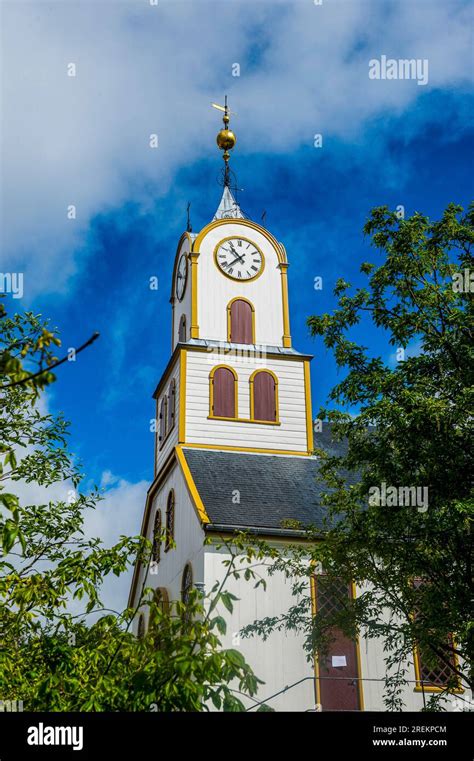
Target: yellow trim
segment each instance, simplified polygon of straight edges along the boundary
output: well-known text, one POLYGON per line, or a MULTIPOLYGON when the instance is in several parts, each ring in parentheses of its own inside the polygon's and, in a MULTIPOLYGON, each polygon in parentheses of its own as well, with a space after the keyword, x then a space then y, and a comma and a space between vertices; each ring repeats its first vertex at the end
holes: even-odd
POLYGON ((175 367, 176 361, 179 353, 176 348, 170 358, 169 362, 166 369, 159 382, 153 394, 153 398, 158 400, 160 396, 162 391, 175 367))
POLYGON ((151 558, 153 563, 154 561, 157 566, 161 559, 161 548, 162 516, 162 509, 158 506, 155 512, 155 515, 153 523, 152 540, 152 553, 151 558), (156 543, 156 539, 157 529, 156 531, 157 523, 159 526, 159 533, 158 531, 159 539, 156 543), (156 553, 155 550, 155 546, 157 546, 156 553), (155 560, 154 555, 157 555, 155 560))
POLYGON ((264 454, 279 455, 302 456, 308 457, 309 453, 305 451, 304 452, 291 450, 245 447, 221 445, 216 445, 187 442, 183 445, 187 448, 210 449, 230 451, 251 452, 264 454))
POLYGON ((304 360, 304 375, 305 397, 306 418, 306 422, 307 444, 309 453, 313 452, 314 448, 313 433, 312 410, 311 392, 310 369, 310 364, 309 360, 304 360))
POLYGON ((251 301, 244 297, 240 296, 236 296, 228 303, 227 308, 227 338, 228 342, 231 342, 231 310, 232 304, 236 301, 243 301, 250 305, 252 312, 252 344, 244 344, 245 346, 250 345, 256 344, 256 338, 255 315, 255 308, 251 301))
POLYGON ((182 252, 182 245, 186 237, 189 241, 189 252, 185 252, 187 255, 192 249, 192 239, 189 233, 186 230, 180 237, 176 250, 171 282, 171 289, 170 298, 173 298, 175 295, 175 279, 176 271, 178 263, 179 256, 182 252))
MULTIPOLYGON (((415 676, 416 684, 413 691, 419 693, 428 693, 446 692, 447 690, 446 686, 440 686, 428 685, 422 686, 420 663, 420 654, 418 646, 416 644, 413 649, 413 653, 415 676)), ((455 673, 459 686, 458 688, 449 689, 448 694, 462 694, 465 690, 461 685, 461 681, 459 676, 455 673)), ((458 668, 459 662, 456 653, 453 652, 454 665, 458 668)))
POLYGON ((199 254, 194 252, 189 255, 191 260, 191 315, 190 338, 199 338, 198 311, 198 258, 199 254))
MULTIPOLYGON (((314 666, 315 682, 314 686, 315 690, 315 700, 317 705, 321 706, 321 698, 319 666, 318 655, 315 651, 313 655, 314 659, 314 666)), ((316 589, 316 583, 315 574, 313 573, 310 578, 311 607, 312 611, 312 616, 315 617, 317 612, 316 589)))
POLYGON ((192 249, 193 253, 199 252, 201 243, 205 236, 212 230, 220 226, 225 225, 234 224, 240 226, 248 227, 261 233, 270 243, 275 250, 279 262, 285 263, 286 259, 284 250, 274 236, 261 226, 249 220, 238 218, 240 219, 221 219, 211 222, 202 229, 194 241, 192 249))
POLYGON ((181 252, 183 242, 187 238, 189 241, 189 252, 192 248, 192 240, 190 235, 186 230, 179 239, 176 251, 171 282, 170 302, 172 306, 172 319, 171 342, 171 349, 173 352, 174 344, 174 335, 175 328, 174 319, 175 297, 175 279, 176 271, 179 255, 181 252))
POLYGON ((280 423, 279 416, 279 407, 278 384, 278 379, 274 372, 265 368, 259 368, 253 372, 249 379, 250 389, 250 418, 251 422, 273 422, 280 423), (275 421, 260 421, 255 418, 254 409, 254 379, 256 375, 263 372, 270 374, 273 378, 275 382, 275 421))
POLYGON ((238 419, 238 376, 235 370, 231 367, 225 364, 221 364, 212 368, 212 369, 209 375, 209 418, 216 419, 229 419, 234 420, 238 419), (220 368, 229 370, 234 377, 234 406, 235 414, 234 418, 221 418, 213 414, 214 400, 214 390, 213 385, 215 372, 220 368))
MULTIPOLYGON (((446 687, 440 687, 427 685, 423 686, 421 683, 420 654, 418 645, 415 644, 412 651, 414 664, 415 678, 416 683, 413 691, 418 693, 431 692, 441 692, 446 691, 446 687)), ((458 681, 459 687, 449 690, 449 694, 461 694, 465 692, 460 678, 456 673, 456 677, 458 681)), ((455 667, 459 668, 459 661, 456 653, 453 651, 453 659, 455 667)), ((415 613, 412 611, 410 615, 411 620, 415 618, 415 613)), ((453 640, 453 650, 455 646, 455 641, 453 635, 451 635, 453 640)), ((415 586, 417 579, 413 579, 412 581, 415 586)), ((419 582, 423 580, 418 579, 419 582)))
MULTIPOLYGON (((170 381, 166 394, 162 396, 162 402, 165 402, 166 410, 166 424, 165 428, 164 437, 159 446, 159 450, 163 449, 166 442, 170 436, 175 427, 176 417, 176 383, 174 377, 170 381), (169 417, 169 408, 170 394, 174 384, 174 402, 173 419, 172 423, 168 429, 169 417)), ((159 432, 158 437, 159 439, 159 432)))
POLYGON ((156 605, 162 605, 162 613, 169 613, 170 607, 169 593, 165 587, 157 587, 154 592, 153 597, 154 601, 156 605))
MULTIPOLYGON (((234 224, 247 227, 260 233, 270 244, 274 248, 281 270, 282 295, 283 329, 282 344, 284 348, 290 348, 292 344, 290 329, 289 307, 287 273, 287 268, 288 264, 286 254, 285 247, 276 240, 276 238, 263 227, 249 220, 241 219, 230 220, 228 219, 220 219, 212 222, 203 228, 197 236, 193 243, 192 249, 193 255, 199 252, 202 241, 209 232, 222 225, 234 224)), ((196 335, 191 334, 192 338, 199 338, 199 330, 197 327, 196 335)), ((264 263, 265 261, 263 253, 259 248, 264 263)), ((214 262, 217 248, 214 249, 214 262)), ((263 267, 261 272, 256 275, 254 279, 263 272, 263 267)), ((238 283, 238 279, 230 278, 238 283)), ((218 244, 221 245, 222 241, 218 244)))
POLYGON ((160 410, 159 415, 159 450, 162 449, 167 439, 170 432, 168 429, 168 396, 165 392, 161 398, 160 410), (161 426, 161 418, 164 421, 163 426, 163 437, 160 442, 161 426))
MULTIPOLYGON (((160 468, 156 477, 148 490, 146 497, 145 509, 143 515, 140 533, 141 536, 146 536, 148 529, 148 523, 151 511, 153 500, 156 493, 168 475, 176 465, 176 457, 175 448, 172 448, 168 457, 164 463, 160 468)), ((128 601, 128 607, 133 607, 133 603, 140 569, 142 565, 135 562, 133 571, 132 580, 128 601)))
MULTIPOLYGON (((270 534, 266 534, 259 531, 258 534, 258 538, 274 545, 280 545, 307 544, 313 544, 314 541, 301 536, 281 535, 277 536, 270 534)), ((236 533, 241 533, 241 529, 236 528, 234 529, 223 529, 208 531, 207 535, 212 543, 220 543, 222 539, 227 537, 230 538, 235 537, 236 533)), ((252 528, 248 529, 249 534, 252 534, 252 528)))
POLYGON ((263 253, 257 244, 253 241, 242 236, 232 235, 219 241, 217 245, 215 246, 213 255, 214 263, 220 273, 234 282, 238 282, 247 283, 255 280, 262 275, 265 268, 265 258, 263 253), (227 273, 219 264, 217 254, 220 247, 226 242, 230 240, 235 240, 236 238, 240 239, 254 246, 260 254, 261 258, 261 266, 257 274, 249 278, 237 278, 227 273))
POLYGON ((207 419, 216 420, 221 420, 230 422, 243 423, 250 423, 260 425, 267 425, 280 426, 281 422, 259 420, 253 419, 237 418, 225 417, 221 417, 209 415, 207 419))
MULTIPOLYGON (((360 639, 357 635, 355 642, 355 649, 358 678, 357 682, 359 699, 359 710, 364 711, 365 709, 363 690, 361 665, 360 646, 360 639)), ((312 613, 314 617, 317 612, 317 595, 316 572, 314 572, 310 578, 311 602, 312 613)), ((320 678, 318 656, 315 652, 314 657, 315 687, 316 703, 321 704, 320 678)), ((351 582, 351 590, 352 598, 355 599, 356 595, 356 587, 354 582, 351 582)))
POLYGON ((186 290, 188 280, 189 270, 188 257, 187 253, 183 252, 179 257, 177 264, 177 269, 179 269, 179 264, 182 258, 184 258, 186 265, 186 271, 185 282, 183 292, 181 298, 177 295, 177 288, 176 284, 174 289, 179 303, 182 303, 186 290))
MULTIPOLYGON (((364 697, 363 690, 362 672, 361 665, 360 642, 360 638, 358 635, 355 642, 356 650, 356 658, 358 674, 359 708, 363 712, 365 709, 364 697)), ((355 599, 356 597, 356 586, 353 581, 351 585, 352 598, 355 599)))
POLYGON ((211 522, 208 516, 204 505, 195 484, 190 470, 181 447, 177 446, 175 449, 177 456, 186 484, 188 490, 198 516, 202 523, 207 524, 211 522))
POLYGON ((171 488, 168 494, 166 502, 165 521, 165 533, 164 552, 167 553, 171 548, 171 544, 174 540, 175 516, 175 504, 176 506, 175 493, 174 488, 171 488), (170 511, 172 514, 172 533, 168 535, 168 524, 170 511), (170 497, 171 499, 171 512, 170 509, 170 497))
POLYGON ((287 275, 288 263, 282 261, 279 265, 281 273, 282 300, 283 318, 283 331, 282 342, 284 348, 290 348, 292 344, 290 329, 289 304, 288 289, 288 280, 287 275))
POLYGON ((183 443, 185 440, 186 414, 186 379, 187 359, 186 350, 182 349, 180 350, 179 391, 179 414, 178 437, 178 443, 183 443))

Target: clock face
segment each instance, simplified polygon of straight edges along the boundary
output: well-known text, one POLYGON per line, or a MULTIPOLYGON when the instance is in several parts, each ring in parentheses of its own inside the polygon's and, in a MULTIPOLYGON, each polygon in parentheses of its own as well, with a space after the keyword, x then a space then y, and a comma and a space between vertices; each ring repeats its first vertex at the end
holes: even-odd
POLYGON ((187 278, 188 266, 186 254, 182 254, 179 260, 177 271, 176 280, 176 294, 179 301, 181 301, 183 298, 186 286, 187 278))
POLYGON ((262 273, 264 268, 264 257, 262 253, 255 243, 248 239, 240 237, 231 237, 223 240, 219 243, 215 250, 215 260, 220 270, 227 276, 233 279, 241 281, 249 281, 254 279, 262 273))

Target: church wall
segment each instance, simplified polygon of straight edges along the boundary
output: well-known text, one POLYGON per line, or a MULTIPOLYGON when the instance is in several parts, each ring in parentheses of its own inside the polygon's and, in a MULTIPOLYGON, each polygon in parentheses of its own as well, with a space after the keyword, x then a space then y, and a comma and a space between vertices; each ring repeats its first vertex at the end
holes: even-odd
POLYGON ((276 252, 267 239, 260 232, 237 223, 221 226, 210 230, 201 243, 198 264, 198 319, 200 336, 209 339, 227 341, 227 305, 234 298, 241 296, 249 300, 255 308, 256 343, 282 346, 283 324, 281 276, 276 252), (214 261, 214 249, 221 240, 234 235, 253 240, 261 250, 265 259, 265 268, 261 276, 250 282, 241 282, 231 279, 220 272, 214 261))
POLYGON ((242 364, 235 358, 218 353, 196 352, 187 352, 186 442, 228 446, 279 449, 301 452, 307 452, 304 371, 303 362, 268 358, 256 364, 254 359, 248 359, 242 364), (234 368, 238 376, 238 418, 250 418, 250 397, 249 378, 256 369, 268 369, 275 373, 278 379, 279 412, 281 425, 271 425, 259 423, 246 423, 209 419, 209 374, 213 367, 220 364, 224 364, 234 368))
POLYGON ((156 414, 157 420, 157 426, 155 456, 155 474, 160 468, 164 464, 174 447, 178 442, 179 414, 180 394, 181 392, 179 379, 180 365, 180 359, 179 356, 166 382, 163 387, 157 400, 156 414), (171 381, 174 379, 175 383, 175 421, 173 427, 164 441, 161 448, 158 447, 160 406, 163 398, 169 393, 171 381))
MULTIPOLYGON (((151 541, 156 510, 160 507, 162 514, 162 524, 164 529, 168 494, 172 488, 175 493, 175 511, 174 532, 176 547, 164 552, 164 541, 161 545, 161 556, 156 575, 149 570, 145 586, 155 588, 166 588, 170 601, 180 599, 182 573, 187 562, 192 563, 194 583, 203 581, 203 548, 204 534, 190 498, 179 464, 175 464, 154 498, 148 521, 146 536, 151 541)), ((138 595, 143 583, 146 569, 141 569, 136 589, 138 595)))
MULTIPOLYGON (((268 576, 263 567, 261 571, 267 582, 266 590, 261 586, 254 590, 254 581, 245 581, 243 575, 239 580, 228 578, 224 589, 238 596, 232 615, 220 604, 215 611, 227 621, 227 632, 222 637, 223 648, 232 648, 241 652, 256 674, 265 684, 260 686, 256 700, 262 700, 306 677, 311 677, 268 703, 274 710, 303 711, 315 708, 314 675, 312 664, 306 660, 306 655, 303 649, 303 637, 294 633, 274 632, 265 642, 258 636, 244 639, 238 635, 240 629, 258 619, 286 610, 294 603, 296 598, 292 595, 291 582, 280 573, 268 576)), ((205 578, 206 592, 209 593, 216 580, 221 581, 225 576, 227 568, 222 562, 231 556, 225 549, 218 549, 211 545, 205 548, 205 578)), ((253 703, 239 696, 248 706, 253 703)))
MULTIPOLYGON (((366 678, 363 683, 364 699, 364 707, 365 711, 378 710, 386 710, 383 700, 384 686, 383 680, 386 673, 385 659, 386 654, 383 648, 384 642, 382 638, 376 638, 368 640, 360 637, 360 655, 362 676, 366 678)), ((406 664, 405 678, 411 682, 402 688, 401 697, 404 703, 404 711, 420 711, 423 707, 423 694, 415 690, 415 669, 412 656, 406 664)), ((451 695, 443 705, 445 710, 452 710, 452 704, 456 699, 457 695, 451 695)), ((428 702, 431 693, 426 691, 425 696, 428 702)), ((395 675, 397 670, 395 666, 390 673, 395 675)))
MULTIPOLYGON (((188 259, 188 270, 186 287, 182 302, 175 297, 175 283, 173 283, 174 303, 172 331, 172 352, 178 343, 178 333, 181 316, 184 314, 186 315, 186 339, 189 340, 190 336, 191 314, 191 265, 188 259)), ((189 237, 184 239, 176 258, 178 262, 182 253, 189 253, 190 247, 189 237)))

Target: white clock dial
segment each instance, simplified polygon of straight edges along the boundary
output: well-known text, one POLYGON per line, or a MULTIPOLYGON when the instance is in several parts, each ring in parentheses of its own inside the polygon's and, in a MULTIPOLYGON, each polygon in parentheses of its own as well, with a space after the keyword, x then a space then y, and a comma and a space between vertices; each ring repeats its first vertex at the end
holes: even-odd
POLYGON ((225 239, 219 243, 215 250, 215 260, 220 270, 227 276, 233 279, 243 281, 250 281, 257 277, 263 272, 264 266, 264 258, 262 253, 255 243, 248 239, 240 237, 231 237, 225 239))
POLYGON ((176 281, 176 292, 177 298, 181 301, 184 295, 187 279, 188 266, 186 254, 182 254, 179 261, 177 270, 176 281))

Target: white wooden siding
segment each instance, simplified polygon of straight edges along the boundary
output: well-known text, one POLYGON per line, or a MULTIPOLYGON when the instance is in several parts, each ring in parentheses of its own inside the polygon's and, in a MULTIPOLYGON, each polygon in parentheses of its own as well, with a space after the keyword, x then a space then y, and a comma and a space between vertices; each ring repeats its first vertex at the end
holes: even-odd
POLYGON ((227 341, 227 305, 234 298, 241 296, 251 301, 255 308, 256 342, 263 344, 282 346, 283 324, 281 276, 278 266, 278 257, 274 248, 264 236, 257 231, 234 222, 211 229, 201 242, 198 263, 198 320, 201 338, 215 339, 223 341, 227 341), (261 276, 248 283, 233 280, 223 275, 216 265, 214 259, 214 249, 221 240, 229 236, 243 237, 255 242, 265 256, 265 269, 261 276))
MULTIPOLYGON (((167 500, 171 489, 175 491, 175 510, 174 531, 176 547, 164 552, 164 541, 161 546, 161 557, 156 574, 148 572, 145 586, 153 588, 166 588, 170 601, 180 599, 182 574, 186 563, 190 562, 193 570, 193 583, 204 581, 203 549, 204 533, 191 501, 179 464, 176 463, 153 499, 146 536, 151 541, 156 510, 161 508, 162 516, 162 525, 165 529, 167 500)), ((143 584, 145 569, 141 568, 136 589, 136 602, 143 584)), ((144 612, 146 617, 147 611, 145 607, 144 612)))
POLYGON ((251 364, 250 360, 245 364, 233 364, 231 356, 217 353, 197 352, 188 351, 187 355, 186 406, 186 443, 193 443, 289 450, 307 452, 306 425, 306 412, 303 362, 269 358, 261 364, 251 364), (208 419, 209 413, 209 374, 213 367, 220 364, 224 364, 234 368, 238 375, 238 414, 240 418, 250 419, 250 391, 249 378, 256 369, 268 369, 275 373, 278 379, 279 412, 280 426, 255 423, 244 423, 208 419))
MULTIPOLYGON (((386 710, 383 702, 384 686, 383 681, 386 671, 382 638, 365 639, 362 635, 359 641, 360 647, 361 673, 365 678, 363 682, 364 706, 365 711, 375 711, 386 710)), ((405 711, 421 711, 423 707, 423 696, 421 692, 415 692, 415 671, 413 657, 409 659, 405 676, 410 683, 402 687, 401 694, 405 711)), ((443 705, 444 710, 453 710, 452 705, 458 696, 451 694, 443 705)), ((432 693, 426 691, 425 696, 427 702, 432 693)), ((398 667, 394 667, 391 672, 395 676, 398 667)), ((361 587, 356 593, 362 593, 361 587)))
POLYGON ((180 388, 179 378, 180 362, 179 356, 167 382, 164 386, 158 398, 157 413, 157 429, 156 440, 157 442, 156 451, 155 475, 165 462, 173 448, 178 442, 179 412, 180 388), (172 379, 175 379, 175 412, 174 425, 171 431, 165 440, 161 448, 158 447, 160 424, 159 417, 161 405, 164 396, 169 394, 172 379))
MULTIPOLYGON (((191 316, 191 263, 188 258, 188 270, 186 288, 185 293, 181 302, 176 297, 174 303, 174 324, 172 324, 172 352, 178 342, 179 326, 182 314, 186 314, 186 337, 188 341, 190 336, 191 316)), ((177 263, 183 253, 189 254, 190 241, 186 236, 177 254, 177 263)), ((173 294, 175 297, 176 291, 176 284, 173 282, 173 294)))
MULTIPOLYGON (((264 569, 258 569, 267 580, 266 590, 261 586, 254 590, 254 581, 245 581, 243 576, 239 579, 229 578, 224 588, 238 597, 232 615, 221 605, 217 606, 216 613, 224 617, 227 623, 227 633, 221 637, 223 647, 235 649, 242 653, 256 675, 265 682, 259 689, 256 699, 262 700, 306 677, 310 677, 284 694, 270 701, 269 705, 276 710, 297 711, 315 710, 314 670, 311 663, 307 661, 303 645, 303 636, 293 633, 275 632, 264 642, 260 637, 240 638, 238 634, 241 628, 263 617, 277 615, 295 603, 290 583, 280 572, 268 577, 264 569)), ((228 568, 222 562, 231 557, 224 548, 219 550, 209 544, 205 549, 205 590, 208 594, 217 580, 222 581, 228 568)), ((249 706, 254 702, 243 700, 249 706)))

